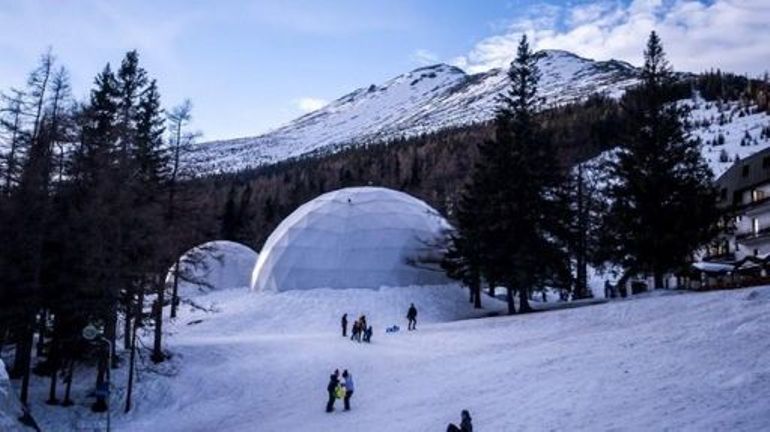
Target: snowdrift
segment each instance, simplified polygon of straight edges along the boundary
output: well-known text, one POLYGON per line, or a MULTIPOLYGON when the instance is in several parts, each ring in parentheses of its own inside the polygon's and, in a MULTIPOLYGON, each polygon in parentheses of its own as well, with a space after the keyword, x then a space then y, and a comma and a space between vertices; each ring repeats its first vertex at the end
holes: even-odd
POLYGON ((0 359, 0 431, 9 432, 22 432, 30 429, 25 429, 17 420, 22 414, 22 410, 21 405, 11 387, 10 381, 6 371, 4 363, 0 359))

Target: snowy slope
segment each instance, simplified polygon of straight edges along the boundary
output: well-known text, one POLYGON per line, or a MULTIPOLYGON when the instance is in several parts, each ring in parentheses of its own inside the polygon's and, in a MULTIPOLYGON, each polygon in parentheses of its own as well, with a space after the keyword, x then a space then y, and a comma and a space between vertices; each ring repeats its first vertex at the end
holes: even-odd
MULTIPOLYGON (((120 431, 323 431, 443 431, 448 421, 458 421, 460 409, 470 409, 477 431, 602 430, 711 430, 756 431, 770 429, 770 338, 770 287, 706 293, 660 292, 601 305, 538 314, 447 322, 469 313, 464 292, 447 287, 413 287, 376 292, 371 290, 328 290, 259 295, 243 290, 216 291, 201 298, 217 304, 216 313, 183 309, 167 344, 175 356, 165 374, 141 374, 135 408, 128 416, 116 411, 115 426, 120 431), (347 368, 355 375, 357 387, 351 412, 323 413, 328 375, 334 368, 347 368), (366 313, 376 328, 372 345, 353 343, 337 335, 337 320, 343 310, 351 314, 366 313), (416 301, 421 311, 418 332, 382 333, 383 326, 401 318, 409 301, 416 301)), ((51 420, 58 409, 38 404, 36 417, 51 420)))
POLYGON ((23 427, 17 420, 22 414, 22 409, 21 404, 11 386, 8 375, 6 371, 4 362, 0 358, 0 431, 9 432, 20 432, 26 430, 31 430, 23 427))
MULTIPOLYGON (((320 152, 329 152, 347 145, 386 141, 400 137, 407 137, 451 127, 472 124, 489 120, 493 118, 499 94, 508 88, 507 69, 494 69, 481 74, 469 75, 457 67, 442 64, 417 69, 396 77, 382 84, 359 89, 314 112, 301 117, 280 128, 260 136, 205 143, 196 146, 186 157, 184 162, 193 173, 202 174, 231 171, 268 164, 295 157, 320 152)), ((613 96, 620 96, 625 89, 636 82, 637 70, 628 64, 617 61, 597 62, 563 51, 542 51, 539 63, 543 73, 540 92, 547 105, 559 104, 578 100, 594 93, 603 93, 613 96)))
POLYGON ((770 146, 770 136, 762 137, 762 129, 770 125, 770 115, 764 112, 754 113, 752 107, 745 107, 736 102, 727 103, 707 102, 700 98, 696 98, 687 103, 691 106, 691 122, 693 126, 693 136, 700 138, 703 144, 702 151, 716 178, 720 176, 738 159, 742 159, 770 146))

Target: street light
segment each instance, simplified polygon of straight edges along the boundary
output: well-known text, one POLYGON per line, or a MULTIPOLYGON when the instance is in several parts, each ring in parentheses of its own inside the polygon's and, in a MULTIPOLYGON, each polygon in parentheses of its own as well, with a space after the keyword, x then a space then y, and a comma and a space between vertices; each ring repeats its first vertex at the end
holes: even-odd
POLYGON ((103 331, 98 328, 94 325, 89 323, 82 331, 82 336, 89 341, 97 341, 106 342, 108 349, 108 361, 106 371, 106 386, 102 387, 97 387, 96 392, 97 398, 101 397, 106 397, 107 415, 107 432, 110 432, 111 422, 110 397, 111 367, 112 363, 112 342, 104 336, 103 331))

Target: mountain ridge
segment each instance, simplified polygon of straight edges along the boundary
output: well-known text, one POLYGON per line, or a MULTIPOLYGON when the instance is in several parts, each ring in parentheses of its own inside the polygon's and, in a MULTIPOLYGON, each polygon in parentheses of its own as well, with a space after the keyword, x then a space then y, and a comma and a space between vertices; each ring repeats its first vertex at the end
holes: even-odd
MULTIPOLYGON (((466 126, 486 122, 494 117, 498 95, 508 88, 507 68, 497 68, 475 74, 469 74, 456 66, 440 63, 434 65, 424 66, 396 76, 382 83, 359 88, 331 102, 322 108, 299 117, 282 126, 257 136, 207 142, 195 145, 184 157, 183 163, 195 176, 230 172, 259 167, 298 157, 328 153, 349 146, 362 145, 410 137, 454 127, 466 126)), ((581 100, 598 93, 614 97, 620 97, 627 88, 637 83, 639 68, 618 60, 594 61, 563 50, 545 50, 537 53, 542 76, 539 92, 544 99, 544 108, 581 100)))

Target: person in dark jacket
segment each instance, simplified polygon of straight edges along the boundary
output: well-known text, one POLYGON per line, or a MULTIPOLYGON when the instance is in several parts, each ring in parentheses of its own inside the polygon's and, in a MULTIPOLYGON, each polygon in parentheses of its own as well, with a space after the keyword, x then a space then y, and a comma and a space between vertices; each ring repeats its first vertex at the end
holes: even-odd
POLYGON ((334 411, 334 405, 336 398, 336 389, 339 384, 339 371, 335 369, 335 372, 330 375, 330 381, 327 387, 328 396, 328 400, 326 408, 326 412, 330 412, 334 411))
POLYGON ((417 310, 413 303, 409 307, 407 315, 408 323, 408 330, 416 330, 417 314, 417 310))
POLYGON ((372 326, 370 326, 365 330, 364 335, 364 342, 370 343, 371 342, 371 338, 373 331, 373 330, 372 326))
POLYGON ((354 392, 355 388, 354 382, 351 373, 344 369, 342 376, 344 379, 345 394, 344 401, 344 410, 349 412, 350 408, 350 400, 354 392))
POLYGON ((345 337, 347 336, 347 325, 348 327, 347 313, 344 313, 341 320, 342 332, 342 336, 345 337))
POLYGON ((360 325, 358 320, 355 320, 353 324, 351 330, 351 340, 356 340, 360 331, 360 325))
POLYGON ((447 432, 472 432, 473 428, 472 427, 471 418, 469 412, 466 410, 462 410, 461 415, 461 421, 459 427, 452 423, 449 424, 447 428, 447 432))

